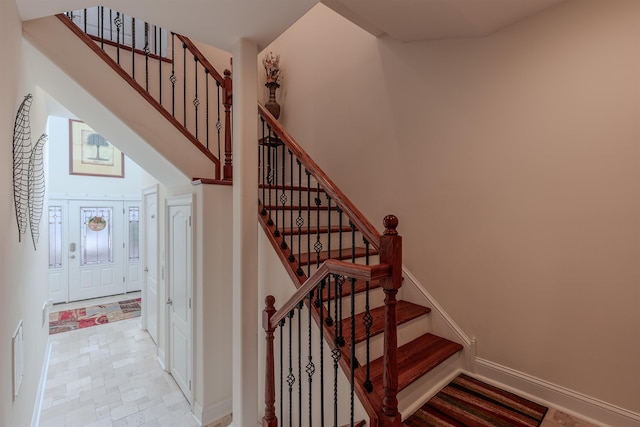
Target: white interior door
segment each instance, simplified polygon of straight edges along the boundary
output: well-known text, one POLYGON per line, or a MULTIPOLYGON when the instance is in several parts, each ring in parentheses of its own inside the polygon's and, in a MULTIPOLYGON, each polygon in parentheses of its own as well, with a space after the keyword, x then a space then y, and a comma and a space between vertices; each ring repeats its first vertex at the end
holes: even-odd
POLYGON ((169 315, 169 330, 170 372, 181 389, 189 402, 191 402, 191 374, 192 370, 191 355, 192 294, 192 247, 191 224, 191 205, 169 205, 167 218, 169 227, 167 247, 168 255, 168 272, 169 298, 167 302, 169 315))
POLYGON ((69 300, 74 301, 124 293, 123 255, 123 203, 116 201, 69 201, 69 241, 68 248, 69 270, 69 300))
POLYGON ((158 241, 157 237, 158 229, 158 199, 157 188, 152 191, 144 193, 143 208, 144 216, 143 249, 144 255, 144 278, 145 296, 142 301, 146 311, 145 317, 147 330, 154 342, 158 343, 158 309, 159 305, 158 290, 158 241))

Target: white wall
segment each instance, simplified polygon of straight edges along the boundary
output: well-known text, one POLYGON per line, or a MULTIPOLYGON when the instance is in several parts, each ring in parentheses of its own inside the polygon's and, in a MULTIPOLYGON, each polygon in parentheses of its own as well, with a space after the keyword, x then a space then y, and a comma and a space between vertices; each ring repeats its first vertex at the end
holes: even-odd
MULTIPOLYGON (((142 190, 142 182, 148 182, 147 173, 129 158, 125 155, 124 178, 98 177, 78 175, 70 175, 69 170, 69 118, 50 116, 48 124, 49 164, 49 194, 54 195, 80 195, 140 197, 142 190)), ((118 147, 118 141, 110 141, 114 146, 118 147)))
POLYGON ((640 321, 640 271, 637 267, 640 256, 640 167, 640 84, 640 3, 634 0, 570 0, 488 37, 402 44, 386 38, 375 39, 319 4, 267 49, 281 54, 287 73, 278 97, 284 109, 280 121, 378 227, 384 214, 395 213, 400 219, 399 231, 404 236, 404 263, 470 337, 477 337, 479 357, 640 414, 640 341, 635 339, 640 321))
POLYGON ((20 19, 14 2, 0 2, 0 38, 3 42, 3 54, 6 58, 0 70, 0 129, 3 129, 1 164, 0 219, 0 254, 2 277, 0 281, 0 426, 26 426, 30 425, 48 337, 47 323, 42 324, 42 307, 47 298, 46 217, 40 222, 41 238, 36 252, 33 247, 29 232, 23 236, 22 243, 18 243, 18 237, 13 197, 12 146, 12 134, 17 110, 25 95, 31 92, 34 96, 30 117, 33 143, 45 131, 46 119, 42 94, 33 83, 28 68, 24 64, 20 19), (16 400, 12 401, 12 358, 11 349, 12 335, 21 319, 24 326, 24 375, 19 395, 16 400))

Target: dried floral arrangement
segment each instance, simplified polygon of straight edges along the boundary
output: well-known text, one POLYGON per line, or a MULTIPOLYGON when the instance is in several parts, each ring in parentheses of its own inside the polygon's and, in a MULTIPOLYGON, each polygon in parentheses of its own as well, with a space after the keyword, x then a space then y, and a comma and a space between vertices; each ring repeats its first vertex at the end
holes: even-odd
POLYGON ((281 71, 280 64, 280 55, 269 52, 263 57, 262 61, 265 71, 266 80, 266 84, 274 83, 277 84, 282 80, 283 75, 281 71))

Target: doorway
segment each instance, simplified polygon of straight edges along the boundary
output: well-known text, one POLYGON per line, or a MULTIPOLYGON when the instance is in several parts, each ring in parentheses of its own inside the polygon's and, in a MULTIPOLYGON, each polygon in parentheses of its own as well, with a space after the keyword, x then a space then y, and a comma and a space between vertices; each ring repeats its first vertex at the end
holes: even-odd
POLYGON ((49 199, 49 297, 54 303, 69 302, 139 291, 141 286, 139 238, 140 222, 140 200, 81 200, 80 199, 49 199))

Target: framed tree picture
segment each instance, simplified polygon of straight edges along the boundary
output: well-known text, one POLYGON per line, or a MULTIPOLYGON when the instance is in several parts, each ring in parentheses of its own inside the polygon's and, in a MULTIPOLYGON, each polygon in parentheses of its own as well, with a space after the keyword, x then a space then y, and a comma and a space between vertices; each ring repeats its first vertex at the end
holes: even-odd
POLYGON ((83 175, 122 178, 124 177, 124 154, 114 146, 101 135, 95 131, 85 123, 77 120, 69 119, 69 173, 72 175, 83 175))

